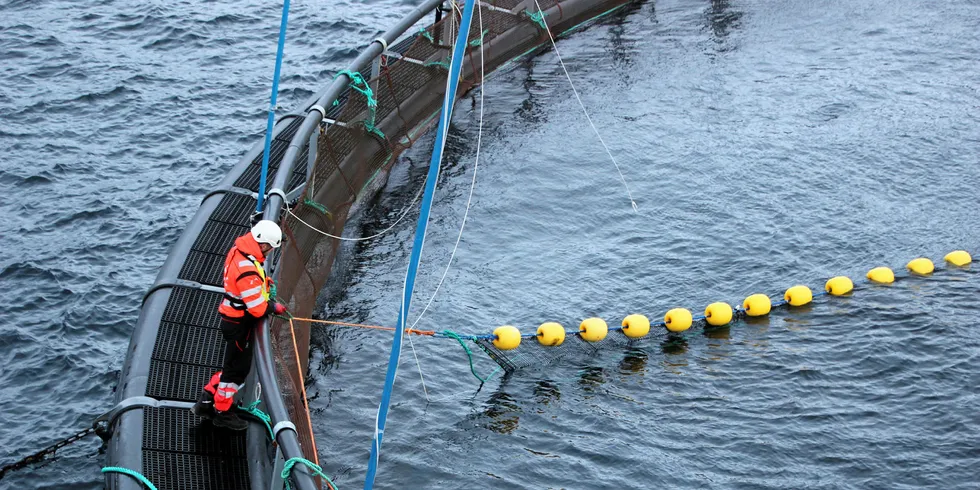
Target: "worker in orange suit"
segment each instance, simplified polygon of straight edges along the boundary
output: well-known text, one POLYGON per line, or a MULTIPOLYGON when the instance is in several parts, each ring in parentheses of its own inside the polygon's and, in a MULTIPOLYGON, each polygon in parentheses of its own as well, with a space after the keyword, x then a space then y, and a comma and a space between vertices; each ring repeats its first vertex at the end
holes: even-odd
POLYGON ((287 308, 270 298, 271 278, 267 277, 262 265, 267 254, 282 243, 282 231, 274 221, 262 220, 255 224, 249 232, 237 238, 226 256, 223 280, 225 293, 218 309, 221 331, 226 343, 222 370, 214 373, 203 389, 200 399, 192 408, 194 414, 211 419, 215 426, 236 430, 244 430, 248 425, 232 409, 235 395, 241 389, 250 370, 253 351, 253 332, 260 319, 270 312, 283 315, 287 308))

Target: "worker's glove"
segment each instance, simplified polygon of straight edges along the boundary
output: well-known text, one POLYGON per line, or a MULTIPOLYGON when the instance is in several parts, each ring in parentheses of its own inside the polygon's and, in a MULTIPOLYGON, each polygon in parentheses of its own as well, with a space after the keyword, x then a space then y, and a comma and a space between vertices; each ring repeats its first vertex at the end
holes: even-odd
POLYGON ((277 303, 273 303, 273 306, 272 311, 277 315, 283 315, 287 313, 287 308, 283 304, 276 302, 277 303))

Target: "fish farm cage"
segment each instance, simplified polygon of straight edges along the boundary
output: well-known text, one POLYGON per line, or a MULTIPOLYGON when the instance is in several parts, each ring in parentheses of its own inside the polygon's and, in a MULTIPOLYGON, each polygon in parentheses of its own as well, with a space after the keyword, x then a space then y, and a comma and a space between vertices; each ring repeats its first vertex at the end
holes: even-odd
MULTIPOLYGON (((258 141, 204 200, 171 250, 154 283, 145 294, 116 392, 116 406, 100 421, 108 428, 107 465, 141 473, 160 490, 194 490, 281 489, 287 479, 291 487, 306 490, 323 487, 325 483, 302 461, 319 462, 303 386, 309 348, 309 324, 298 324, 294 336, 287 321, 269 317, 256 330, 252 372, 239 396, 244 415, 257 420, 247 431, 230 433, 204 423, 189 411, 212 372, 221 368, 224 347, 217 308, 222 298, 222 272, 225 253, 255 218, 264 148, 258 141)), ((448 60, 459 30, 462 3, 427 0, 377 39, 365 39, 368 47, 326 87, 277 120, 272 135, 263 218, 279 222, 284 232, 284 244, 267 259, 266 267, 276 280, 278 298, 297 316, 311 316, 317 298, 328 278, 341 241, 312 228, 340 236, 348 219, 383 186, 399 155, 435 124, 445 92, 448 60)), ((562 34, 632 3, 624 0, 489 0, 476 2, 483 26, 475 23, 469 32, 457 100, 482 81, 479 77, 514 59, 550 45, 550 32, 562 34)), ((143 489, 139 481, 121 473, 105 473, 107 488, 115 490, 143 489)))

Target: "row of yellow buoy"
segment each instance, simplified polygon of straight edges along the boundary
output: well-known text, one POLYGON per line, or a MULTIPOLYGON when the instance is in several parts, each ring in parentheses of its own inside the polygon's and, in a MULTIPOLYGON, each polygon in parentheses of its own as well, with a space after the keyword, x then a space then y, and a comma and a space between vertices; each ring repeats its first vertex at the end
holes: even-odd
MULTIPOLYGON (((704 319, 710 326, 722 326, 731 322, 737 310, 724 301, 708 304, 704 312, 704 319)), ((505 325, 493 330, 493 345, 500 350, 513 350, 521 344, 522 335, 515 326, 505 325)), ((540 325, 535 336, 539 343, 546 346, 560 346, 567 336, 564 327, 556 322, 547 322, 540 325)), ((663 324, 669 332, 683 332, 692 326, 694 318, 691 312, 684 308, 674 308, 665 313, 663 324)), ((594 317, 583 320, 580 325, 578 335, 588 342, 599 342, 607 336, 609 329, 604 319, 594 317)), ((630 314, 622 320, 622 332, 629 338, 641 338, 649 333, 651 324, 648 318, 641 314, 630 314)), ((766 294, 752 294, 743 301, 741 309, 746 316, 757 317, 766 315, 771 311, 772 303, 766 294)), ((792 306, 804 306, 813 300, 812 290, 804 285, 795 285, 786 290, 783 297, 786 303, 792 306)), ((844 275, 830 278, 825 284, 825 292, 838 297, 850 293, 854 287, 853 281, 844 275)), ((866 276, 870 281, 881 284, 892 284, 895 279, 894 273, 889 267, 877 267, 870 270, 866 276)), ((925 275, 932 273, 935 268, 931 260, 922 257, 911 260, 906 266, 913 274, 925 275)), ((946 255, 943 260, 955 266, 964 266, 972 263, 972 258, 968 252, 959 249, 946 255)))

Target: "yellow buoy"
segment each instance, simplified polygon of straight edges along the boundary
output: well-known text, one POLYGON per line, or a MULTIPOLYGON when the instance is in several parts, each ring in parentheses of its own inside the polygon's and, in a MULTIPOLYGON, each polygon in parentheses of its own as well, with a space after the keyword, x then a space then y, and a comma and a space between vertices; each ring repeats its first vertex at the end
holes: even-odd
POLYGON ((771 309, 771 301, 767 295, 763 294, 754 294, 746 298, 743 303, 743 307, 747 315, 752 317, 763 316, 769 313, 771 309))
POLYGON ((563 326, 555 322, 547 322, 540 325, 537 330, 537 340, 541 345, 550 346, 558 346, 562 344, 565 338, 565 331, 563 326))
POLYGON ((521 336, 520 332, 516 327, 508 325, 497 327, 493 332, 494 336, 495 337, 492 342, 497 349, 504 350, 512 350, 518 347, 521 341, 521 336))
POLYGON ((948 253, 944 258, 944 260, 956 266, 964 266, 969 264, 972 262, 972 258, 970 254, 963 250, 959 250, 948 253))
POLYGON ((733 309, 729 304, 722 302, 717 302, 708 305, 705 310, 706 321, 709 325, 716 326, 724 325, 730 322, 733 316, 733 309))
POLYGON ((914 273, 922 275, 926 275, 932 273, 934 270, 934 265, 932 261, 926 258, 916 258, 911 261, 907 264, 907 268, 914 273))
POLYGON ((812 292, 810 288, 804 285, 798 285, 788 288, 784 295, 785 301, 792 306, 800 306, 808 304, 812 301, 812 292))
POLYGON ((580 336, 585 340, 591 342, 598 342, 605 338, 608 332, 608 327, 605 321, 599 318, 594 317, 583 320, 580 325, 580 336))
POLYGON ((893 271, 887 267, 877 267, 870 270, 867 274, 868 279, 873 282, 883 284, 889 284, 893 283, 895 279, 893 271))
POLYGON ((689 310, 682 308, 676 308, 669 311, 665 314, 664 321, 668 330, 672 332, 681 332, 690 328, 692 324, 693 318, 691 313, 689 310))
POLYGON ((638 338, 648 335, 650 328, 650 324, 649 320, 646 316, 639 314, 631 314, 624 318, 622 322, 623 332, 627 337, 634 338, 638 338))
POLYGON ((825 286, 825 290, 832 295, 838 296, 846 294, 853 290, 853 282, 847 276, 837 276, 828 280, 825 286))

